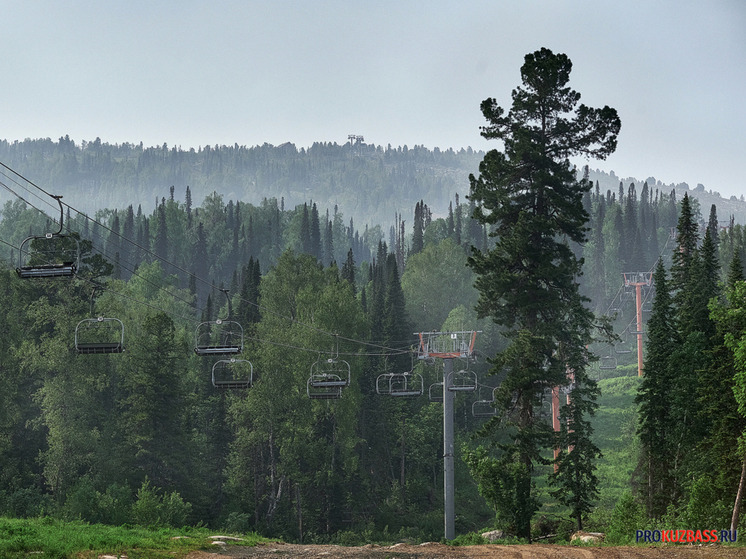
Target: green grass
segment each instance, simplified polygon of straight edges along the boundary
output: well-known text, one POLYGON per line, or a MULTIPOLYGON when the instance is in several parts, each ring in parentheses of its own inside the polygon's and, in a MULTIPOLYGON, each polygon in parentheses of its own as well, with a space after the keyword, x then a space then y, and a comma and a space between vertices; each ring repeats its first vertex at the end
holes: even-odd
MULTIPOLYGON (((38 556, 47 559, 93 559, 102 554, 117 555, 127 555, 129 559, 154 559, 183 557, 191 551, 214 548, 209 536, 215 533, 203 528, 161 529, 150 529, 138 527, 118 527, 88 524, 83 522, 67 522, 50 518, 34 519, 18 519, 0 518, 0 556, 4 559, 26 558, 35 552, 44 552, 38 556)), ((239 544, 252 546, 264 540, 255 534, 240 536, 245 539, 239 544)))
POLYGON ((594 441, 604 454, 597 464, 597 475, 599 479, 600 498, 598 504, 599 512, 610 512, 622 494, 630 489, 630 480, 637 462, 638 444, 635 434, 637 426, 637 411, 634 401, 641 378, 637 377, 635 369, 635 376, 629 376, 603 379, 598 382, 602 394, 598 400, 599 407, 592 421, 594 432, 594 441))

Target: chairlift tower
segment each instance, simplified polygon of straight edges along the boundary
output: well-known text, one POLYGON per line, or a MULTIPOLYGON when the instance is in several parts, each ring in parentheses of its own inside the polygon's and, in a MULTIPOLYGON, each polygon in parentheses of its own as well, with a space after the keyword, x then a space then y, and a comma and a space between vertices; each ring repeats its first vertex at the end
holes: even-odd
POLYGON ((638 272, 632 273, 623 273, 624 285, 625 288, 635 287, 636 309, 636 330, 633 332, 637 337, 638 371, 638 376, 641 377, 643 373, 643 342, 642 301, 642 291, 643 287, 648 288, 652 286, 652 272, 638 272))
MULTIPOLYGON (((415 333, 419 338, 418 359, 443 359, 443 421, 444 495, 444 517, 445 539, 452 541, 455 537, 455 506, 454 473, 454 396, 456 391, 464 391, 471 387, 467 375, 460 375, 454 376, 453 367, 453 360, 458 358, 471 360, 477 331, 461 331, 459 332, 425 332, 415 333), (455 378, 460 378, 460 382, 453 384, 455 378)), ((476 389, 475 382, 471 391, 476 389)))
POLYGON ((364 143, 364 135, 349 134, 348 139, 350 143, 350 146, 355 147, 353 146, 358 146, 358 155, 362 155, 362 147, 364 143))

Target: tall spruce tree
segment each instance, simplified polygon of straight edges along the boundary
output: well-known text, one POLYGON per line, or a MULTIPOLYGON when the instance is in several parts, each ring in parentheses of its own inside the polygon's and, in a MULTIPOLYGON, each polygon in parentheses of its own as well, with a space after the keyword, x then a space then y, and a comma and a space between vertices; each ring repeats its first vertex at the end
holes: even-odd
POLYGON ((669 402, 670 392, 675 376, 671 369, 670 356, 681 342, 674 318, 672 299, 662 260, 659 259, 653 277, 655 289, 651 315, 647 325, 648 340, 644 367, 645 373, 636 398, 638 406, 638 435, 642 444, 638 467, 640 492, 644 497, 647 514, 651 518, 660 517, 672 501, 672 497, 675 492, 671 468, 673 421, 669 402))
POLYGON ((521 71, 523 85, 512 91, 512 108, 508 113, 491 97, 480 105, 488 125, 482 128, 481 136, 502 141, 504 149, 488 151, 480 165, 480 177, 470 176, 470 198, 476 202, 474 218, 489 226, 496 245, 491 250, 473 248, 469 264, 478 275, 476 285, 480 293, 477 311, 505 328, 505 335, 511 343, 491 360, 494 374, 507 373, 499 391, 498 407, 502 426, 510 429, 512 443, 504 446, 503 455, 497 459, 514 465, 513 496, 505 501, 518 509, 513 528, 518 536, 531 539, 530 520, 537 507, 531 476, 536 464, 544 462, 541 454, 552 445, 551 427, 536 413, 543 397, 552 387, 567 384, 567 369, 573 369, 578 384, 593 385, 585 373, 588 355, 585 347, 592 337, 593 315, 584 305, 586 300, 579 294, 577 281, 583 261, 576 258, 568 244, 585 242, 587 216, 581 201, 591 183, 579 181, 568 158, 578 155, 603 159, 614 151, 621 123, 614 108, 595 109, 579 104, 580 95, 567 86, 572 65, 568 57, 544 48, 526 56, 521 71))

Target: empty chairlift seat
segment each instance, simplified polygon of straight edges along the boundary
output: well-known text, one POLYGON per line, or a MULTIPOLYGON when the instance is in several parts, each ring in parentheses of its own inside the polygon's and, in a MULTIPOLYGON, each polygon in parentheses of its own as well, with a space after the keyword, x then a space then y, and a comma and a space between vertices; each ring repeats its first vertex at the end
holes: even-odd
POLYGON ((195 353, 200 356, 215 355, 236 355, 241 353, 243 349, 243 328, 238 322, 227 320, 218 319, 214 321, 203 322, 199 324, 195 332, 195 353))
POLYGON ((19 247, 19 262, 16 271, 20 278, 24 279, 37 278, 69 277, 74 276, 80 265, 80 243, 74 234, 62 234, 64 214, 60 196, 53 196, 58 202, 60 209, 59 227, 58 232, 26 237, 19 247))
POLYGON ((219 360, 213 365, 212 372, 212 383, 215 388, 226 390, 241 390, 250 388, 253 384, 253 366, 250 361, 243 359, 231 359, 229 360, 219 360))
POLYGON ((101 317, 85 319, 78 323, 75 330, 75 349, 80 354, 111 354, 122 353, 124 350, 124 326, 121 320, 114 318, 101 317))

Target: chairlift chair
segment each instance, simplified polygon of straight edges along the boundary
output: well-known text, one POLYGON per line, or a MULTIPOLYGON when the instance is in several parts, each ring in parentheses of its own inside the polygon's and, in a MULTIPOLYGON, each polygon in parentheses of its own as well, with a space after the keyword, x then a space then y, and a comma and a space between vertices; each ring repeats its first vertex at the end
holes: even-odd
POLYGON ((351 372, 349 363, 343 360, 331 358, 314 362, 311 367, 311 375, 310 380, 315 387, 344 387, 349 385, 351 372))
POLYGON ((124 350, 124 326, 121 320, 117 318, 108 318, 101 316, 95 318, 90 318, 82 320, 77 324, 75 331, 75 349, 80 354, 111 354, 122 353, 124 350))
POLYGON ((307 381, 307 394, 310 399, 340 399, 342 394, 342 389, 345 385, 339 377, 317 376, 311 375, 307 381))
POLYGON ((69 277, 74 276, 80 265, 80 244, 77 238, 71 235, 62 233, 64 212, 60 196, 53 196, 58 202, 60 206, 60 218, 58 232, 37 236, 30 236, 23 240, 19 248, 19 263, 16 269, 18 276, 23 279, 38 278, 69 277))
POLYGON ((395 373, 390 376, 389 381, 389 395, 396 397, 416 397, 422 395, 424 391, 424 384, 422 376, 418 373, 407 372, 403 373, 395 373))
POLYGON ((495 392, 497 388, 492 389, 492 398, 489 400, 477 400, 472 403, 472 413, 473 417, 477 418, 492 417, 498 414, 494 404, 495 402, 495 392))
POLYGON ((614 346, 614 350, 616 354, 629 354, 633 351, 629 345, 629 337, 625 331, 623 338, 620 343, 614 346))
POLYGON ((430 402, 443 402, 444 399, 443 394, 443 381, 437 383, 431 384, 429 388, 428 394, 430 402))
POLYGON ((222 290, 228 301, 228 317, 225 319, 218 319, 214 321, 206 321, 199 324, 196 329, 195 334, 195 353, 200 356, 219 355, 236 355, 241 353, 243 349, 243 329, 240 323, 230 320, 231 312, 231 303, 227 288, 222 290))
POLYGON ((249 389, 253 384, 253 366, 250 361, 243 359, 237 359, 233 358, 228 360, 219 360, 213 365, 212 372, 212 385, 219 389, 234 390, 249 389))
POLYGON ((599 368, 605 370, 612 370, 617 368, 617 359, 610 355, 608 355, 600 358, 599 368))
POLYGON ((476 373, 468 370, 461 370, 457 371, 454 371, 449 374, 447 380, 447 390, 454 392, 474 392, 478 385, 476 373))
POLYGON ((376 393, 379 395, 390 395, 391 383, 391 378, 394 373, 383 373, 378 375, 376 379, 376 393))
POLYGON ((343 388, 350 384, 351 370, 348 362, 332 357, 333 358, 319 359, 311 365, 311 372, 307 382, 307 394, 310 399, 336 399, 341 398, 343 388))

